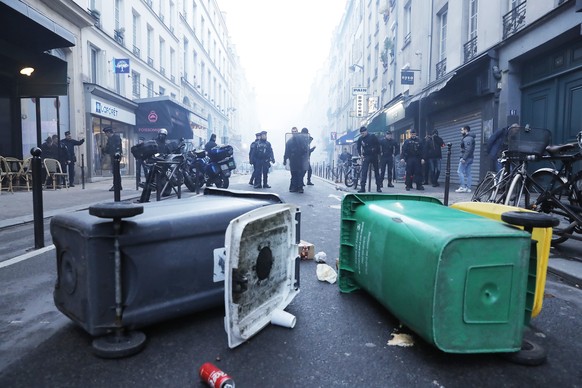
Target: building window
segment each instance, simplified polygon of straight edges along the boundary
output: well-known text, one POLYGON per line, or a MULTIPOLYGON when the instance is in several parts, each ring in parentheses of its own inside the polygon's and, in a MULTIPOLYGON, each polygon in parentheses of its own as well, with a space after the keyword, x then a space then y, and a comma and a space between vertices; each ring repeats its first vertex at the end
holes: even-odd
POLYGON ((164 39, 160 38, 159 43, 159 59, 160 71, 163 74, 166 72, 161 70, 164 69, 165 65, 165 43, 164 39))
POLYGON ((119 30, 121 26, 121 0, 115 0, 114 7, 114 16, 115 30, 119 30))
POLYGON ((170 74, 170 78, 172 82, 175 82, 175 50, 172 48, 170 48, 170 62, 169 66, 170 66, 169 70, 170 74))
POLYGON ((411 2, 410 0, 404 7, 404 39, 403 46, 405 46, 410 43, 411 39, 412 16, 411 2))
POLYGON ((159 95, 161 96, 165 95, 166 90, 165 89, 164 87, 160 86, 159 87, 159 95))
POLYGON ((194 80, 194 84, 198 83, 197 82, 196 79, 197 75, 197 71, 198 55, 196 51, 194 51, 193 54, 193 62, 192 69, 194 80))
POLYGON ((139 16, 135 14, 133 14, 132 17, 132 37, 133 43, 136 47, 138 44, 138 30, 139 20, 139 16))
POLYGON ((206 67, 204 62, 202 62, 200 68, 201 69, 200 74, 200 84, 201 90, 199 91, 203 92, 202 91, 207 89, 205 71, 206 67))
POLYGON ((98 62, 99 58, 99 51, 96 47, 90 46, 90 70, 91 68, 90 78, 92 83, 97 84, 98 82, 98 76, 99 66, 98 62))
POLYGON ((174 30, 174 15, 175 3, 172 1, 171 1, 169 6, 169 10, 170 24, 169 22, 170 29, 173 34, 174 30))
POLYGON ((469 23, 468 36, 468 40, 472 40, 473 39, 477 36, 478 18, 478 0, 469 0, 469 23))
POLYGON ((153 67, 154 63, 153 58, 153 29, 152 27, 148 25, 147 28, 147 59, 148 65, 153 67))
POLYGON ((116 93, 121 95, 122 93, 122 81, 124 78, 125 74, 114 74, 114 89, 116 93))
MULTIPOLYGON (((200 31, 203 32, 205 28, 205 21, 204 17, 201 17, 201 26, 200 31)), ((204 48, 205 41, 204 40, 204 36, 201 36, 201 44, 204 48)))
POLYGON ((447 30, 447 23, 448 11, 446 8, 438 15, 439 31, 439 41, 438 60, 440 61, 446 58, 446 52, 447 30))
POLYGON ((188 60, 189 56, 188 54, 189 50, 189 42, 184 36, 184 46, 183 51, 184 49, 183 56, 183 76, 186 81, 188 81, 187 76, 187 74, 189 66, 188 60))
POLYGON ((140 97, 141 83, 140 79, 140 75, 137 71, 132 71, 132 92, 134 97, 138 98, 140 97))
POLYGON ((154 97, 154 83, 152 80, 148 79, 146 82, 147 93, 147 97, 150 98, 154 97))

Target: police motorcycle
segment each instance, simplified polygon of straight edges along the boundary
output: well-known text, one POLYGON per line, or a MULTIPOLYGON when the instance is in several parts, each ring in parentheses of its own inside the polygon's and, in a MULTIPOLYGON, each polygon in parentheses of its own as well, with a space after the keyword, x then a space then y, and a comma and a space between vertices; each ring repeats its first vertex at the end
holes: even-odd
POLYGON ((233 147, 229 145, 223 145, 212 148, 208 153, 203 150, 193 150, 188 152, 186 157, 188 168, 188 173, 184 175, 186 185, 190 191, 198 193, 200 188, 204 185, 208 187, 214 185, 219 188, 228 188, 231 171, 237 167, 233 157, 233 147))
POLYGON ((167 154, 162 154, 158 152, 158 146, 156 141, 152 140, 133 146, 131 149, 133 156, 144 161, 148 167, 149 172, 147 176, 139 202, 149 202, 152 191, 156 191, 156 200, 160 200, 162 196, 167 196, 171 195, 172 191, 176 193, 177 197, 181 199, 181 187, 184 182, 184 171, 187 170, 186 159, 183 150, 185 146, 184 139, 182 139, 176 144, 169 144, 171 152, 167 154))

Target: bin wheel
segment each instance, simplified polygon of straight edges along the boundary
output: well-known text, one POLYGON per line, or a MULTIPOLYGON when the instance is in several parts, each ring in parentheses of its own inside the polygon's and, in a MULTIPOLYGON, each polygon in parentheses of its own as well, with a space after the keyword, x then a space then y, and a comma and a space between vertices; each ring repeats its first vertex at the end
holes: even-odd
POLYGON ((125 218, 132 217, 139 214, 143 214, 143 205, 139 204, 130 203, 124 202, 109 202, 107 203, 102 203, 94 205, 89 207, 89 214, 101 218, 106 218, 110 219, 119 218, 125 218))
POLYGON ((515 211, 509 211, 501 214, 501 219, 506 222, 515 225, 522 226, 526 228, 544 228, 557 226, 559 223, 558 219, 549 215, 540 213, 533 212, 515 211))
POLYGON ((144 333, 139 331, 130 331, 122 333, 115 333, 94 339, 92 343, 93 353, 100 358, 111 359, 129 357, 142 351, 145 346, 146 341, 146 337, 144 333))
POLYGON ((546 362, 547 358, 547 350, 540 345, 534 342, 527 339, 523 339, 522 343, 521 350, 517 352, 504 354, 504 357, 511 362, 522 365, 533 366, 537 366, 542 364, 546 362))

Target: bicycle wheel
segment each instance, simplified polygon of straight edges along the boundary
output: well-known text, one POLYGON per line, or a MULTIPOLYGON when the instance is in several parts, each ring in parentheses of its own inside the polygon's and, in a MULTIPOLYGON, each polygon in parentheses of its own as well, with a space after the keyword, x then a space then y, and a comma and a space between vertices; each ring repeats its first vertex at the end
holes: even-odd
POLYGON ((560 224, 553 229, 552 239, 551 244, 555 246, 567 241, 572 233, 580 230, 580 226, 574 217, 562 208, 571 205, 576 205, 577 200, 574 187, 582 188, 582 175, 577 176, 578 180, 574 180, 572 191, 568 190, 568 186, 564 181, 554 170, 548 169, 543 169, 536 171, 532 176, 532 180, 536 183, 531 183, 532 203, 531 207, 535 210, 552 215, 560 220, 560 224))
POLYGON ((533 182, 529 182, 529 190, 531 194, 531 207, 538 207, 543 204, 545 196, 551 195, 561 202, 564 198, 568 198, 568 191, 564 181, 557 173, 555 170, 543 168, 534 172, 531 177, 533 182))
POLYGON ((477 202, 490 202, 494 192, 495 186, 495 174, 489 170, 484 178, 478 185, 473 193, 472 201, 477 202))
POLYGON ((347 171, 345 177, 344 182, 347 187, 352 187, 356 181, 355 181, 352 168, 351 169, 347 171))
POLYGON ((569 194, 570 204, 576 206, 582 207, 582 171, 579 171, 572 180, 572 184, 571 189, 569 194))
POLYGON ((529 208, 530 204, 530 198, 529 191, 525 183, 525 179, 527 179, 527 176, 523 176, 520 172, 513 177, 505 198, 505 204, 508 205, 525 208, 529 208))

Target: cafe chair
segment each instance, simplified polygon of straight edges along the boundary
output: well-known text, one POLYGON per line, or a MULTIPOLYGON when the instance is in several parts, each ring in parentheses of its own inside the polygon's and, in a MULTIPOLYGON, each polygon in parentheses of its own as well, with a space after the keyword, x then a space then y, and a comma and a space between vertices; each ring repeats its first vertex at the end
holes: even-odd
POLYGON ((13 193, 13 185, 12 185, 14 178, 15 174, 11 170, 9 163, 7 162, 5 158, 0 156, 0 194, 3 190, 8 191, 13 193))
POLYGON ((50 178, 52 181, 53 190, 55 190, 58 183, 58 181, 64 181, 64 185, 68 190, 68 174, 63 172, 60 162, 58 160, 50 158, 45 158, 43 161, 46 173, 45 186, 46 188, 50 178))
POLYGON ((29 157, 22 162, 19 172, 16 179, 18 186, 23 188, 26 186, 27 191, 30 191, 30 187, 32 183, 32 173, 31 162, 32 158, 29 157))

